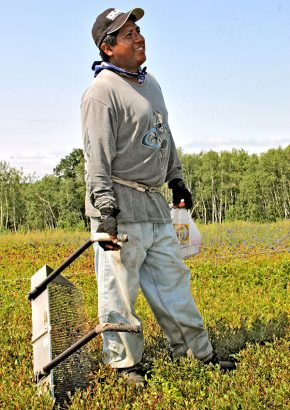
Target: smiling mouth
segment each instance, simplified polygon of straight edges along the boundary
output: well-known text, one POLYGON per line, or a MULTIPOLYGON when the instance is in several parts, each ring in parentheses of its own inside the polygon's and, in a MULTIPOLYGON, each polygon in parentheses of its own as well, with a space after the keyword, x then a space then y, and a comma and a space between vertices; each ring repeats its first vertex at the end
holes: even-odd
POLYGON ((139 52, 140 52, 143 51, 141 52, 145 51, 145 46, 144 48, 143 46, 138 48, 134 51, 139 52))

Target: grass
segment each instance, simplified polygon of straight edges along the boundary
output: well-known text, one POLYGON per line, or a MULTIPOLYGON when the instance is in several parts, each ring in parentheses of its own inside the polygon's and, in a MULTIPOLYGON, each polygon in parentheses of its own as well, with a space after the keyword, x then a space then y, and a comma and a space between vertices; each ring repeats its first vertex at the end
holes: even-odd
MULTIPOLYGON (((240 222, 220 225, 201 226, 203 245, 201 254, 185 261, 192 271, 191 285, 193 294, 207 326, 213 345, 221 357, 233 354, 239 361, 237 370, 229 374, 221 373, 218 368, 200 365, 196 360, 182 359, 177 362, 170 359, 168 345, 141 293, 138 298, 137 311, 143 320, 146 345, 144 361, 152 366, 146 388, 130 386, 113 370, 99 363, 101 344, 100 337, 89 343, 90 350, 95 352, 97 360, 91 379, 90 387, 73 395, 68 409, 198 409, 218 410, 285 409, 290 408, 289 311, 290 235, 290 223, 257 224, 240 222)), ((1 344, 0 367, 0 409, 53 409, 53 403, 49 394, 39 396, 33 380, 31 333, 31 308, 27 296, 30 289, 30 277, 46 263, 55 268, 80 245, 88 238, 88 232, 77 232, 53 231, 49 232, 15 233, 0 235, 0 318, 1 344)), ((65 275, 83 291, 87 320, 91 328, 97 321, 97 288, 93 264, 93 252, 90 248, 65 271, 65 275)))

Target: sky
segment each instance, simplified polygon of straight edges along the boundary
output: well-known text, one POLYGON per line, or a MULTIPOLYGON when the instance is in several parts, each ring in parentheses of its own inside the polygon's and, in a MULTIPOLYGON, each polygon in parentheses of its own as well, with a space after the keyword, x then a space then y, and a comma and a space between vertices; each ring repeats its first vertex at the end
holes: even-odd
POLYGON ((132 1, 52 0, 45 2, 37 0, 0 0, 1 7, 0 22, 0 88, 1 92, 0 127, 0 160, 28 174, 39 178, 52 173, 55 166, 75 148, 82 148, 80 113, 80 102, 82 95, 93 79, 92 62, 101 58, 91 36, 91 28, 97 15, 109 7, 115 7, 126 12, 135 7, 142 7, 146 14, 138 23, 146 40, 147 70, 157 78, 161 86, 169 114, 169 123, 176 145, 188 153, 198 153, 202 151, 243 149, 249 153, 262 153, 270 148, 285 147, 290 144, 290 0, 180 0, 176 2, 149 0, 132 1))

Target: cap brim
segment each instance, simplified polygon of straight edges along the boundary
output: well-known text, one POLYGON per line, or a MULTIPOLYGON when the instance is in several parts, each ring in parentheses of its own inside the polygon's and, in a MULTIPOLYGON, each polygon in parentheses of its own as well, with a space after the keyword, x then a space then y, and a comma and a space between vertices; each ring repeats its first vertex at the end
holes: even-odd
POLYGON ((144 15, 144 10, 140 8, 135 8, 121 16, 119 19, 117 17, 115 23, 107 33, 107 34, 111 34, 119 30, 127 21, 132 14, 135 17, 136 21, 140 20, 144 15))

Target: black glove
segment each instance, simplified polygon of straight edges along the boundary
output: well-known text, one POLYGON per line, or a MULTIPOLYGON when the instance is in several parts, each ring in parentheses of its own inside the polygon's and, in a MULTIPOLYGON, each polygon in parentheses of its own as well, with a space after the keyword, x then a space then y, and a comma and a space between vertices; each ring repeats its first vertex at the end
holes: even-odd
POLYGON ((97 232, 106 233, 107 233, 111 236, 117 236, 118 232, 117 227, 117 221, 115 217, 110 215, 105 215, 107 216, 101 216, 100 222, 97 229, 97 232))
POLYGON ((178 207, 182 199, 183 201, 184 199, 185 207, 188 209, 192 208, 193 204, 192 200, 192 196, 188 189, 186 187, 183 180, 181 179, 172 179, 168 184, 168 188, 172 189, 173 197, 173 204, 178 207))
MULTIPOLYGON (((100 222, 97 229, 97 232, 106 233, 107 233, 112 237, 116 237, 118 233, 116 216, 119 212, 120 211, 114 208, 109 208, 111 209, 102 209, 101 212, 100 222)), ((121 248, 118 244, 111 241, 100 241, 99 244, 105 251, 110 250, 118 250, 121 248)))

